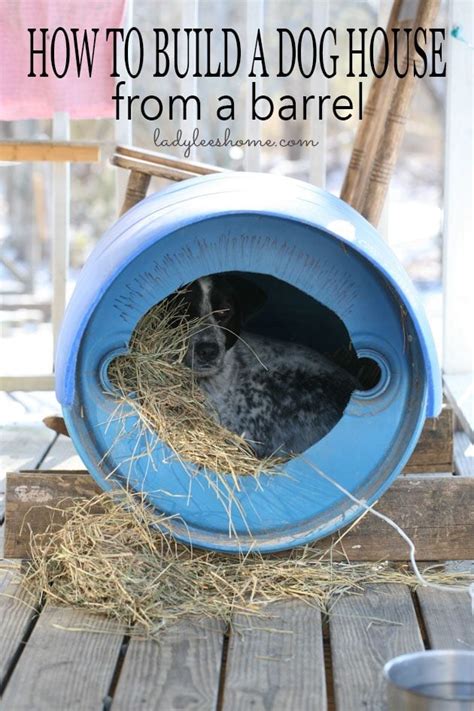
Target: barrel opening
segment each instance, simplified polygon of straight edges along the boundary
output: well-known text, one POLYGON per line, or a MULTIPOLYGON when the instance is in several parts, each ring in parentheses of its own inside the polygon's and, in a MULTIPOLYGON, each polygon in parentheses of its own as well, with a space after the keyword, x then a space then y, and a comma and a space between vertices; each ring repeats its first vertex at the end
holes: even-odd
MULTIPOLYGON (((268 460, 276 453, 284 458, 302 453, 330 433, 342 418, 357 384, 358 370, 364 374, 364 388, 369 392, 380 377, 378 364, 368 358, 359 360, 346 325, 334 311, 302 290, 272 275, 249 272, 221 272, 207 275, 185 285, 153 306, 136 325, 129 342, 130 356, 108 357, 102 369, 103 383, 109 393, 119 392, 134 399, 134 409, 144 407, 147 424, 156 419, 156 430, 162 440, 177 450, 170 441, 178 431, 188 440, 178 442, 182 459, 198 463, 191 446, 194 423, 204 416, 203 411, 185 414, 194 397, 223 428, 246 440, 258 460, 268 460), (189 403, 186 398, 180 386, 189 387, 189 403), (183 320, 189 324, 188 333, 182 332, 183 320), (166 372, 180 384, 177 390, 173 380, 167 379, 166 372), (174 357, 179 369, 169 368, 174 357), (176 328, 177 340, 171 331, 176 328)), ((203 427, 204 420, 200 419, 196 431, 203 427)))

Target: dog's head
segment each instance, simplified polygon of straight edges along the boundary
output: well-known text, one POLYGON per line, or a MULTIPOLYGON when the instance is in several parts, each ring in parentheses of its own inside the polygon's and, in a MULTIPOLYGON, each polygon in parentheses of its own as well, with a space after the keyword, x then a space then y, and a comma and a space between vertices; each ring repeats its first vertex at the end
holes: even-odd
POLYGON ((184 362, 200 377, 209 377, 217 374, 222 368, 226 352, 235 344, 245 320, 262 306, 265 300, 265 293, 257 286, 247 279, 231 275, 219 274, 199 279, 189 285, 184 292, 183 296, 190 318, 200 318, 200 323, 191 333, 188 350, 184 362))

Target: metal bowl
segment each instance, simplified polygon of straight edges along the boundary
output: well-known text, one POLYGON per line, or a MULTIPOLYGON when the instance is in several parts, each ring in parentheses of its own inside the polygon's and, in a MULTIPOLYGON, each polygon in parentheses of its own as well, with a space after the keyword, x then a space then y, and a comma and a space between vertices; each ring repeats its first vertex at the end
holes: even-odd
POLYGON ((474 711, 474 651, 444 650, 437 650, 402 655, 391 660, 384 666, 384 674, 388 687, 388 710, 395 711, 474 711))

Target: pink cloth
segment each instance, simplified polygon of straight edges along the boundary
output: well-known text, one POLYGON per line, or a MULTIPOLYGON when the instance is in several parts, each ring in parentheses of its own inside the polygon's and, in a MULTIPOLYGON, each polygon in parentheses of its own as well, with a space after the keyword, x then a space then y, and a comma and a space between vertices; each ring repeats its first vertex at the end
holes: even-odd
MULTIPOLYGON (((114 94, 115 80, 110 77, 112 70, 112 37, 106 42, 105 30, 109 27, 121 27, 126 0, 0 0, 0 119, 5 120, 36 118, 49 118, 57 111, 68 112, 72 118, 95 118, 110 117, 114 115, 114 107, 110 97, 114 94), (71 61, 67 75, 61 79, 55 77, 50 64, 50 39, 55 29, 60 26, 68 30, 71 54, 71 61), (77 75, 71 28, 78 28, 78 45, 82 46, 83 30, 87 28, 91 50, 93 39, 91 28, 98 28, 92 78, 89 78, 84 57, 80 79, 77 75), (40 47, 42 38, 38 28, 49 28, 49 33, 46 69, 49 77, 40 77, 42 62, 40 55, 35 55, 35 66, 36 77, 28 77, 30 66, 30 35, 27 28, 37 28, 34 37, 34 47, 40 47)), ((63 38, 58 36, 56 53, 58 69, 62 70, 65 55, 63 38)))

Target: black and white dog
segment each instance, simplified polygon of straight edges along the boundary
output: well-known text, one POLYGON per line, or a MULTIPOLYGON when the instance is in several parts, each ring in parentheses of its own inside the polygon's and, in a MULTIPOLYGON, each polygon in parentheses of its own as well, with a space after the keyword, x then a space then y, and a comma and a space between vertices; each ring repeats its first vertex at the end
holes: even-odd
POLYGON ((263 337, 241 329, 248 317, 262 306, 265 300, 264 292, 247 279, 222 274, 199 279, 188 286, 184 294, 189 316, 206 318, 191 334, 185 362, 194 372, 200 387, 221 424, 236 433, 245 437, 260 458, 276 453, 300 453, 326 435, 340 419, 353 391, 357 386, 355 379, 348 373, 317 352, 305 346, 263 337))

